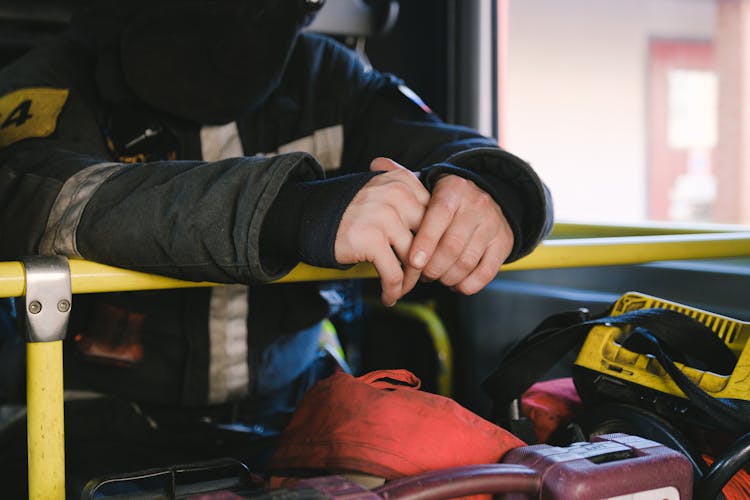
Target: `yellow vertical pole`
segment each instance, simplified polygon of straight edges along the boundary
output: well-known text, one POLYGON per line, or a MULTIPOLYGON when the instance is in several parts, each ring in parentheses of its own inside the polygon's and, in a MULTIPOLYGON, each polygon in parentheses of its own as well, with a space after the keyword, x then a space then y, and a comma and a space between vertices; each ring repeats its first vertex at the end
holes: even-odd
POLYGON ((62 340, 46 342, 28 342, 27 347, 27 374, 28 476, 30 500, 53 500, 65 498, 65 470, 64 445, 62 340))
POLYGON ((25 278, 24 299, 18 313, 23 319, 27 342, 27 427, 29 500, 65 500, 64 400, 63 383, 63 352, 62 343, 66 333, 69 315, 72 305, 72 293, 69 264, 66 258, 58 256, 47 257, 30 256, 23 259, 25 278))

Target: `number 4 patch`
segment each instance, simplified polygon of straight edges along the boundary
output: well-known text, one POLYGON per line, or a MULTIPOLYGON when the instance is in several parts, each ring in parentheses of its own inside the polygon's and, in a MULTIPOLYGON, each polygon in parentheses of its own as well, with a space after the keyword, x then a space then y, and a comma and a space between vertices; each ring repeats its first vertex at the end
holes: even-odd
POLYGON ((48 136, 56 129, 58 117, 67 99, 69 93, 68 89, 62 89, 42 87, 20 89, 6 94, 0 98, 0 148, 26 138, 48 136))

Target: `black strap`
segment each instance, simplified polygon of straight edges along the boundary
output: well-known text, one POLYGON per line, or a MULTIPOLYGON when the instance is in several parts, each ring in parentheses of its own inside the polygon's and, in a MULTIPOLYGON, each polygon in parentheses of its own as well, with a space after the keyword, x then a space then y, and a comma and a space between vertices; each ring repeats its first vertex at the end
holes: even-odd
POLYGON ((639 328, 632 332, 628 348, 642 354, 650 354, 654 356, 676 384, 693 404, 704 413, 706 417, 725 430, 736 432, 747 432, 750 428, 750 414, 746 403, 724 399, 718 399, 708 395, 705 391, 695 384, 679 370, 672 359, 662 347, 662 342, 645 329, 639 328))
POLYGON ((730 375, 736 364, 736 358, 731 351, 711 329, 693 318, 672 310, 653 308, 631 311, 615 316, 606 315, 609 311, 592 318, 583 310, 555 315, 546 319, 530 334, 514 346, 504 357, 499 365, 482 384, 482 388, 493 400, 495 412, 503 412, 533 384, 537 381, 560 359, 572 349, 581 345, 591 328, 596 325, 630 326, 635 328, 626 341, 626 347, 635 351, 654 355, 688 398, 724 428, 735 430, 749 428, 750 418, 736 403, 711 397, 687 378, 674 364, 675 357, 681 362, 706 369, 721 375, 730 375))
POLYGON ((567 353, 582 343, 590 329, 588 322, 591 318, 587 310, 582 309, 575 311, 561 313, 548 317, 529 334, 518 342, 505 354, 496 368, 481 384, 482 389, 492 400, 497 411, 506 412, 512 401, 516 399, 541 377, 558 361, 567 353))
MULTIPOLYGON (((614 325, 629 325, 642 328, 648 331, 661 342, 665 351, 670 353, 675 360, 686 363, 696 368, 705 369, 721 375, 730 375, 735 367, 737 360, 734 354, 718 336, 707 326, 691 317, 676 311, 658 308, 633 310, 616 316, 604 318, 605 322, 614 325)), ((624 342, 627 348, 627 338, 624 342)))

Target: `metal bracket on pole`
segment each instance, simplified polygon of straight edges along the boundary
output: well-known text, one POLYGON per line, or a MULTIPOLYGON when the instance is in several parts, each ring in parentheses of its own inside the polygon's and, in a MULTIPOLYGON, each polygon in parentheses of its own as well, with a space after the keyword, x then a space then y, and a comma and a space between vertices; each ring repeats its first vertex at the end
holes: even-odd
POLYGON ((68 321, 72 304, 71 282, 69 266, 67 258, 60 256, 43 257, 39 256, 30 256, 22 259, 25 271, 25 295, 23 301, 23 311, 27 342, 47 342, 65 339, 68 321))

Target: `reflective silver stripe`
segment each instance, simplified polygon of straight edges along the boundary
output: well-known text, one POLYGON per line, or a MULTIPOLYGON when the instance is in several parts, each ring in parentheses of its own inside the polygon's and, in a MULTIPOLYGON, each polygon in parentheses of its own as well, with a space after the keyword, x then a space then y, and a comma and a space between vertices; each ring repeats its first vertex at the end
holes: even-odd
POLYGON ((247 355, 247 338, 248 288, 242 285, 229 285, 212 288, 209 318, 210 346, 209 392, 208 397, 210 403, 219 403, 245 396, 248 392, 249 373, 247 355))
MULTIPOLYGON (((210 344, 208 392, 208 402, 213 403, 220 403, 246 395, 249 391, 248 343, 247 317, 248 313, 248 288, 243 285, 216 286, 211 289, 210 308, 208 324, 210 344)), ((244 154, 236 123, 232 122, 221 126, 205 126, 201 128, 200 135, 203 161, 213 161, 240 156, 244 154)))
POLYGON ((119 163, 102 163, 90 166, 76 173, 64 183, 54 202, 48 218, 47 225, 39 246, 39 253, 43 255, 50 255, 57 254, 69 256, 81 256, 77 249, 76 238, 76 233, 83 212, 89 201, 99 187, 111 176, 123 169, 127 165, 119 163))
POLYGON ((343 127, 341 124, 317 130, 311 135, 296 140, 281 146, 278 149, 278 154, 296 152, 306 152, 314 156, 326 171, 340 168, 341 164, 344 141, 343 127))

